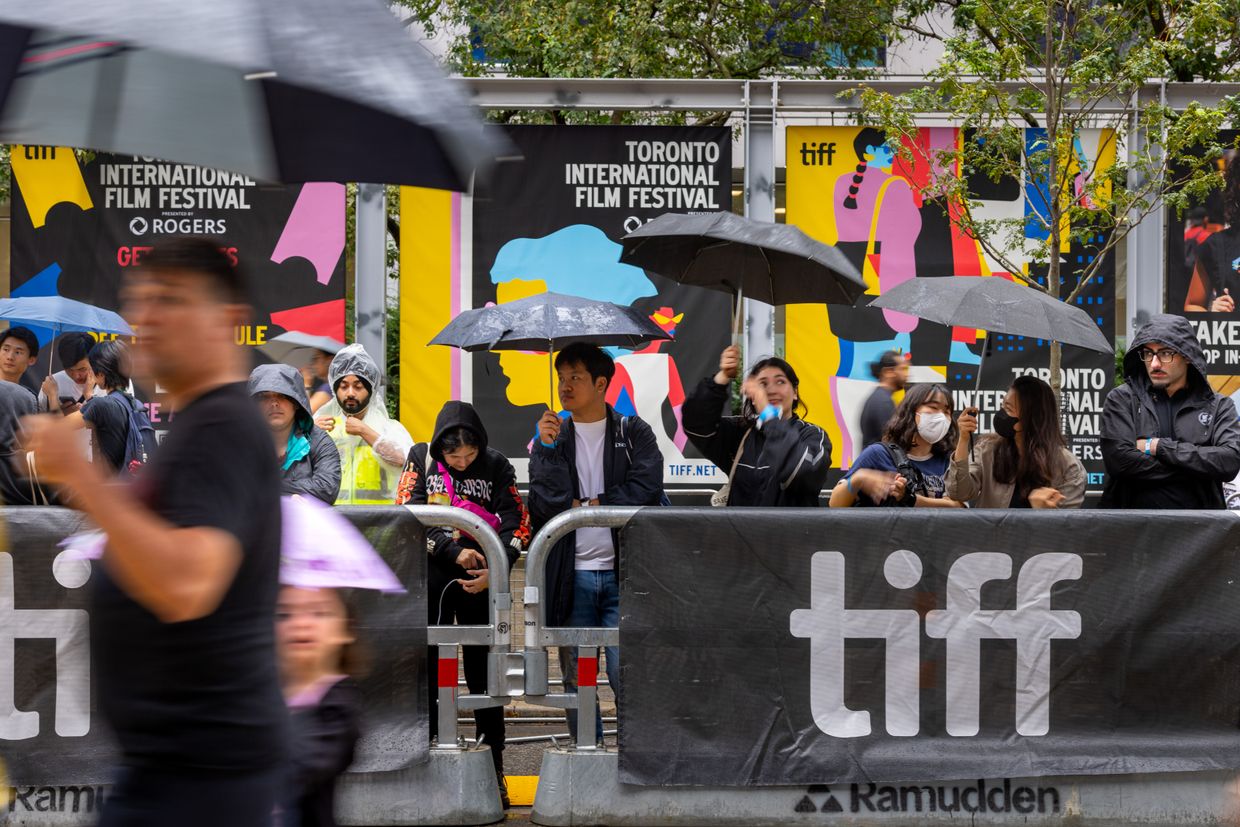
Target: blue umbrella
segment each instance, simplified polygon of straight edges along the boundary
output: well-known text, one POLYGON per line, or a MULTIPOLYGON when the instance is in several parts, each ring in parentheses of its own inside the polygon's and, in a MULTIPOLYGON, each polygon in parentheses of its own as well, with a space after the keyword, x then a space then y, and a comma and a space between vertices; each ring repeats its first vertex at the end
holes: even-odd
POLYGON ((99 332, 128 335, 133 335, 133 331, 120 315, 112 311, 60 296, 39 296, 0 299, 0 319, 8 320, 12 324, 22 324, 40 326, 53 329, 57 335, 66 331, 99 332))

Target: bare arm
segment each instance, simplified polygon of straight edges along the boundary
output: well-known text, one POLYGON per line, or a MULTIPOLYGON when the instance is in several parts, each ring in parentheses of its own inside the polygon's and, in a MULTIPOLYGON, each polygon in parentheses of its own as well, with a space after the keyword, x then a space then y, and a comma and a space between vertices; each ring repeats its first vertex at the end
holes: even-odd
POLYGON ((109 543, 102 561, 124 591, 165 623, 189 621, 209 615, 217 608, 231 584, 241 562, 242 552, 239 541, 227 531, 206 527, 178 527, 153 513, 135 498, 127 486, 108 485, 102 472, 85 459, 73 434, 76 428, 64 419, 33 417, 23 423, 27 435, 25 449, 34 452, 36 465, 42 479, 58 486, 75 506, 84 512, 108 535, 109 543))

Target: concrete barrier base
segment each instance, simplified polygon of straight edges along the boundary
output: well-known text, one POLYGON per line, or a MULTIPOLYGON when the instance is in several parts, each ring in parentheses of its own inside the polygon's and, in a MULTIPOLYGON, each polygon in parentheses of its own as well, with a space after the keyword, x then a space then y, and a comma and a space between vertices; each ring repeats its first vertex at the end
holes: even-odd
POLYGON ((562 748, 545 752, 531 820, 547 827, 666 825, 839 825, 961 823, 972 825, 1089 825, 1096 827, 1127 825, 1236 824, 1236 772, 1058 778, 1007 779, 891 784, 845 784, 763 788, 643 787, 618 783, 618 752, 577 753, 562 748))
MULTIPOLYGON (((428 763, 402 771, 386 773, 348 773, 339 780, 337 791, 337 818, 340 825, 449 825, 457 827, 495 823, 504 819, 489 747, 483 746, 456 752, 431 751, 428 763)), ((0 824, 4 827, 89 827, 97 822, 109 788, 105 785, 92 786, 0 788, 0 824)))
POLYGON ((427 764, 391 773, 348 773, 338 783, 336 812, 339 824, 378 827, 385 825, 484 825, 503 820, 504 816, 489 747, 483 746, 460 751, 431 751, 427 764))

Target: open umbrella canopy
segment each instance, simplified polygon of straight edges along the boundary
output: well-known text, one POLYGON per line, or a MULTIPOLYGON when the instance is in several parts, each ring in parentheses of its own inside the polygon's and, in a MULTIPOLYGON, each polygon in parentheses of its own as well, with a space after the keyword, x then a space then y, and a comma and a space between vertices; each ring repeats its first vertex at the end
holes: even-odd
POLYGON ((112 311, 60 296, 38 296, 0 299, 0 319, 6 320, 15 325, 31 325, 51 328, 58 334, 65 331, 98 332, 133 335, 133 331, 120 315, 112 311))
POLYGON ((867 289, 862 276, 840 250, 812 239, 795 226, 755 221, 727 212, 688 215, 669 213, 652 220, 623 238, 621 262, 641 267, 678 282, 720 290, 774 305, 809 303, 853 304, 867 289))
MULTIPOLYGON (((311 589, 334 588, 351 588, 370 589, 391 593, 401 593, 406 591, 394 573, 361 533, 335 509, 312 498, 294 495, 281 497, 281 555, 279 580, 282 585, 311 589)), ((102 531, 92 530, 74 535, 60 542, 68 560, 98 560, 105 554, 108 540, 102 531)))
POLYGON ((430 345, 448 345, 468 351, 511 350, 552 352, 576 342, 587 342, 602 346, 639 347, 654 341, 673 338, 636 309, 606 302, 547 292, 522 299, 463 312, 430 341, 430 345))
POLYGON ((0 135, 6 142, 69 146, 154 157, 227 170, 270 181, 351 181, 406 184, 461 190, 509 146, 499 131, 485 130, 459 84, 446 78, 435 61, 376 0, 226 0, 174 3, 163 0, 40 0, 30 3, 5 3, 0 11, 0 135))
POLYGON ((290 331, 271 338, 266 344, 262 345, 258 348, 274 361, 300 368, 309 362, 315 352, 324 352, 334 356, 344 347, 344 343, 327 336, 317 336, 297 331, 290 331))
POLYGON ((1049 340, 1105 353, 1113 353, 1113 348, 1092 318, 1080 308, 1069 305, 1033 288, 999 277, 922 277, 908 280, 888 290, 871 302, 870 306, 898 311, 941 324, 976 328, 990 332, 1049 340))

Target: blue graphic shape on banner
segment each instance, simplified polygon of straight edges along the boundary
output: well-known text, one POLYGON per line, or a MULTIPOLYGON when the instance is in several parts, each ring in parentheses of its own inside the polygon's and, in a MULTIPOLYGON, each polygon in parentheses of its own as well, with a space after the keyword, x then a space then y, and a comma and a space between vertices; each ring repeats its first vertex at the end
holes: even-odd
MULTIPOLYGON (((59 295, 58 282, 63 268, 57 263, 53 263, 19 286, 11 290, 11 297, 18 298, 53 296, 59 295)), ((38 339, 40 349, 46 346, 54 339, 55 333, 53 329, 47 327, 29 326, 38 339)))
POLYGON ((657 289, 641 268, 618 262, 622 248, 597 227, 578 224, 568 226, 540 238, 517 238, 507 242, 500 249, 490 272, 492 283, 498 284, 516 279, 545 281, 548 291, 629 306, 639 298, 657 295, 657 289))

